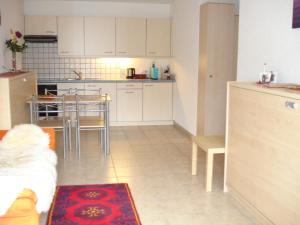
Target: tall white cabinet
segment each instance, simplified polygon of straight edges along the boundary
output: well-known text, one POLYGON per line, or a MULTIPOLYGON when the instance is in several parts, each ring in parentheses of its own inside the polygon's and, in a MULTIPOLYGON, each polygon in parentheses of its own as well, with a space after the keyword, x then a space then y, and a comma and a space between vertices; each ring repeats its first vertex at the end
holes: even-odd
POLYGON ((145 56, 146 48, 146 19, 142 18, 117 18, 116 21, 116 55, 119 56, 145 56))
POLYGON ((59 55, 68 56, 80 56, 84 55, 84 17, 58 17, 58 51, 59 55))
POLYGON ((147 56, 166 57, 170 56, 171 54, 171 24, 170 19, 169 19, 148 18, 147 21, 147 56))
POLYGON ((84 21, 85 41, 85 55, 90 56, 115 56, 115 34, 116 36, 115 27, 115 17, 85 17, 84 21))

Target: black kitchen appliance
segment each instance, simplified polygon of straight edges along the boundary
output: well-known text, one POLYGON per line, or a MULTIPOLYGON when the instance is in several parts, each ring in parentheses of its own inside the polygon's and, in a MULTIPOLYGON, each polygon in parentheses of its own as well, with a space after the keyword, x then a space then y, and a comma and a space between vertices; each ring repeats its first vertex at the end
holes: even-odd
MULTIPOLYGON (((43 95, 41 96, 48 95, 57 95, 57 85, 55 84, 39 84, 38 87, 38 95, 43 95)), ((58 109, 58 108, 57 104, 52 104, 51 106, 53 110, 54 111, 58 109)), ((54 112, 55 113, 48 113, 48 116, 54 116, 52 117, 58 116, 58 113, 54 112)), ((46 115, 46 113, 40 112, 39 115, 41 117, 45 117, 46 115)), ((43 111, 42 107, 40 110, 43 111)))
POLYGON ((134 79, 135 73, 135 68, 127 68, 127 77, 125 78, 130 79, 134 79))

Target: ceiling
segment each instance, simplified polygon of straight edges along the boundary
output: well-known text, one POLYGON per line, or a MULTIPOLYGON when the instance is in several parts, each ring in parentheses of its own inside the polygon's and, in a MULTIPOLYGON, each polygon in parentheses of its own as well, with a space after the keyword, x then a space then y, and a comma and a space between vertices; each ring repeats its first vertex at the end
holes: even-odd
POLYGON ((126 2, 143 3, 150 3, 163 4, 167 4, 172 2, 174 0, 33 0, 36 1, 83 1, 87 2, 91 1, 96 2, 126 2))

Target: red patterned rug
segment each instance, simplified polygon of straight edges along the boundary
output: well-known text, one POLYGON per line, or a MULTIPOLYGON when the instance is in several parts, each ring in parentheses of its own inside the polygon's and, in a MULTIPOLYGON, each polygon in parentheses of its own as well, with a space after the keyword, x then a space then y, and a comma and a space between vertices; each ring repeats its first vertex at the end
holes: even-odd
POLYGON ((53 203, 48 216, 48 225, 141 225, 130 191, 127 184, 107 184, 103 185, 87 185, 61 186, 57 187, 56 195, 55 195, 53 203))

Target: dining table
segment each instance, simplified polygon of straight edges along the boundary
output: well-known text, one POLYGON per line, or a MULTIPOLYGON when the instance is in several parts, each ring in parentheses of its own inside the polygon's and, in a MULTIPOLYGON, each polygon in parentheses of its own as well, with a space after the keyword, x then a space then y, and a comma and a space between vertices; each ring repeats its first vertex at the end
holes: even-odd
MULTIPOLYGON (((66 106, 70 106, 72 107, 67 107, 67 112, 75 112, 75 111, 72 106, 76 106, 76 98, 80 99, 80 100, 79 104, 88 106, 89 105, 101 104, 105 104, 106 111, 105 109, 104 113, 105 129, 107 133, 105 143, 106 141, 106 147, 107 149, 105 151, 108 155, 110 151, 110 142, 109 137, 110 127, 109 123, 110 119, 109 114, 109 103, 111 102, 111 98, 108 94, 102 95, 81 95, 72 94, 68 95, 64 95, 64 102, 66 106)), ((58 99, 45 96, 46 95, 42 95, 41 94, 40 99, 38 95, 38 104, 53 104, 53 105, 62 103, 58 99)), ((33 99, 30 99, 26 102, 29 104, 30 114, 30 119, 31 123, 34 123, 34 118, 33 99)))

